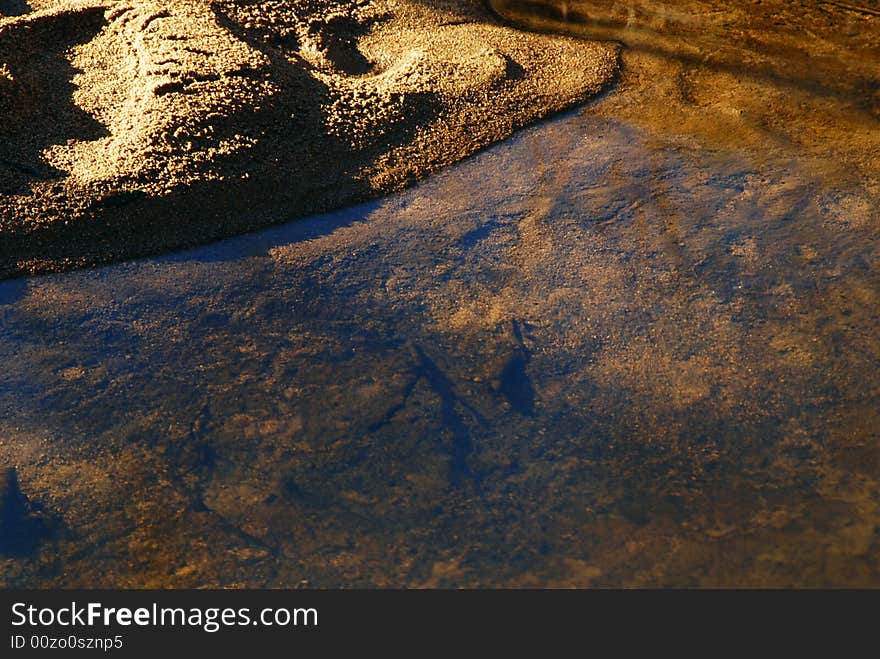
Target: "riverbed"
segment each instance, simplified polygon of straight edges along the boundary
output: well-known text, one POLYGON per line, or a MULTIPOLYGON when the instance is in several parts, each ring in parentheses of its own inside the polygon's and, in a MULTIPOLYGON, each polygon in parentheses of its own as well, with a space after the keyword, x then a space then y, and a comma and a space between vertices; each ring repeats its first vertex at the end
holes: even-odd
MULTIPOLYGON (((680 44, 650 49, 624 42, 622 72, 616 88, 579 110, 539 124, 397 195, 187 252, 79 272, 0 282, 0 463, 15 467, 23 505, 17 529, 28 536, 0 558, 0 580, 11 586, 287 587, 668 586, 880 586, 880 267, 877 90, 870 82, 880 30, 876 16, 836 9, 825 26, 806 25, 819 42, 820 65, 800 67, 790 19, 740 38, 777 46, 765 67, 735 39, 713 56, 696 36, 687 41, 700 57, 681 57, 680 44)), ((690 35, 721 34, 745 14, 739 2, 728 13, 689 16, 690 35)), ((557 12, 536 13, 549 29, 582 29, 557 12)), ((658 27, 634 9, 632 25, 658 27)))

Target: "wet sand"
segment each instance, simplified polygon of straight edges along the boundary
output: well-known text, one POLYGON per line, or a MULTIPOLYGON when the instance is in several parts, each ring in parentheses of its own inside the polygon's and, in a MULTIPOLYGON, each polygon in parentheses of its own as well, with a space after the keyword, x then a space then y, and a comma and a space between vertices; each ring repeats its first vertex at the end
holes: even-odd
POLYGON ((263 2, 179 0, 175 2, 75 0, 37 0, 0 6, 0 277, 61 270, 161 252, 205 242, 301 216, 340 207, 397 190, 510 135, 516 129, 582 101, 606 87, 616 72, 617 48, 608 44, 586 44, 567 37, 528 34, 500 24, 477 0, 446 2, 403 0, 263 2))
MULTIPOLYGON (((16 466, 15 525, 27 538, 0 558, 0 579, 8 586, 443 586, 880 586, 880 246, 877 129, 870 75, 880 28, 872 15, 829 13, 817 6, 764 4, 727 3, 677 22, 668 16, 662 50, 638 46, 662 4, 648 3, 614 34, 623 42, 621 78, 613 90, 571 114, 531 127, 395 196, 194 250, 98 270, 0 282, 0 465, 16 466)), ((552 29, 584 29, 553 17, 552 29)))

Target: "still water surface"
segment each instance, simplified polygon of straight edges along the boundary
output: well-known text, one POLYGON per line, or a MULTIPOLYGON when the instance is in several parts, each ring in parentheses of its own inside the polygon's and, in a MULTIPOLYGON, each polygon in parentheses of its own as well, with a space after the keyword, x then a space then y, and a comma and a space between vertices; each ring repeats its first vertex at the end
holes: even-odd
MULTIPOLYGON (((584 109, 534 127, 397 196, 192 251, 85 272, 0 283, 0 465, 15 466, 24 506, 7 525, 30 535, 0 557, 0 577, 6 585, 165 586, 549 586, 880 585, 880 278, 878 136, 869 59, 842 54, 834 81, 801 62, 798 47, 778 48, 768 66, 788 76, 755 74, 755 48, 741 49, 741 65, 680 57, 675 29, 662 49, 626 37, 619 88, 584 109)), ((876 48, 880 26, 870 14, 830 14, 828 28, 809 26, 830 52, 857 19, 853 44, 876 48)), ((512 19, 554 22, 533 27, 580 31, 574 20, 520 2, 512 19)), ((691 47, 702 54, 719 18, 690 24, 691 47)), ((742 3, 727 3, 729 24, 742 19, 742 3)), ((782 19, 774 43, 793 38, 782 19)))

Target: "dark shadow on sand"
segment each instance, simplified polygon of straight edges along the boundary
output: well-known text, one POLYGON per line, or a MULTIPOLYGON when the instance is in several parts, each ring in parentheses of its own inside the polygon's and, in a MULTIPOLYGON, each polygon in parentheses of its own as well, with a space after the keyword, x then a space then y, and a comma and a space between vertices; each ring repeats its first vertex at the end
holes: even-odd
POLYGON ((28 3, 23 0, 0 0, 0 16, 17 16, 29 13, 32 9, 28 3))
POLYGON ((32 504, 20 489, 16 469, 8 468, 0 471, 0 556, 22 558, 34 554, 45 539, 51 535, 52 524, 48 522, 39 507, 32 504))
MULTIPOLYGON (((62 174, 43 160, 43 153, 48 147, 74 140, 95 140, 107 134, 103 126, 73 102, 72 97, 75 87, 71 81, 77 72, 65 55, 69 48, 93 38, 104 25, 103 8, 91 9, 59 14, 6 26, 0 35, 0 61, 11 77, 0 76, 0 195, 29 193, 32 182, 57 178, 62 174), (36 135, 29 129, 34 126, 46 127, 44 131, 36 135)), ((25 2, 0 2, 0 14, 10 8, 26 14, 25 2)))
MULTIPOLYGON (((424 122, 409 124, 405 121, 357 150, 344 140, 327 132, 325 110, 331 97, 327 86, 277 43, 264 41, 262 33, 238 22, 224 11, 223 4, 215 1, 211 6, 218 24, 269 58, 272 75, 280 90, 258 108, 247 107, 214 128, 216 140, 241 132, 242 126, 261 137, 252 148, 216 163, 216 169, 231 173, 221 179, 184 185, 161 197, 130 191, 118 191, 94 200, 87 207, 38 229, 20 221, 0 235, 0 278, 26 275, 26 263, 57 263, 59 269, 96 265, 190 248, 306 216, 324 213, 382 196, 361 174, 393 145, 410 142, 424 122), (301 138, 291 139, 292 131, 301 138)), ((21 171, 15 181, 21 191, 29 180, 53 175, 38 168, 38 148, 29 159, 22 156, 23 148, 10 145, 8 158, 0 146, 0 162, 13 159, 21 171)), ((440 99, 431 92, 407 96, 406 114, 417 111, 423 118, 438 116, 440 99)), ((358 71, 364 63, 338 53, 342 68, 358 71)), ((52 76, 67 76, 71 71, 54 67, 52 76)), ((46 145, 57 142, 47 138, 46 145)))

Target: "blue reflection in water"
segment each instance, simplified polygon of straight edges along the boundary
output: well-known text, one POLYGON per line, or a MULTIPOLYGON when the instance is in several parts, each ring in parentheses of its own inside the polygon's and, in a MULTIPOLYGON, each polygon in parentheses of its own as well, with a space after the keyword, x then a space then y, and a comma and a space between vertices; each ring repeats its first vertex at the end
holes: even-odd
POLYGON ((270 585, 639 584, 845 582, 844 564, 860 566, 858 578, 870 580, 877 480, 877 242, 853 218, 870 193, 857 181, 829 188, 795 159, 750 160, 745 154, 666 142, 638 128, 583 111, 529 130, 399 195, 183 253, 58 276, 1 282, 0 462, 16 466, 25 494, 57 515, 59 530, 3 568, 11 584, 270 585))

